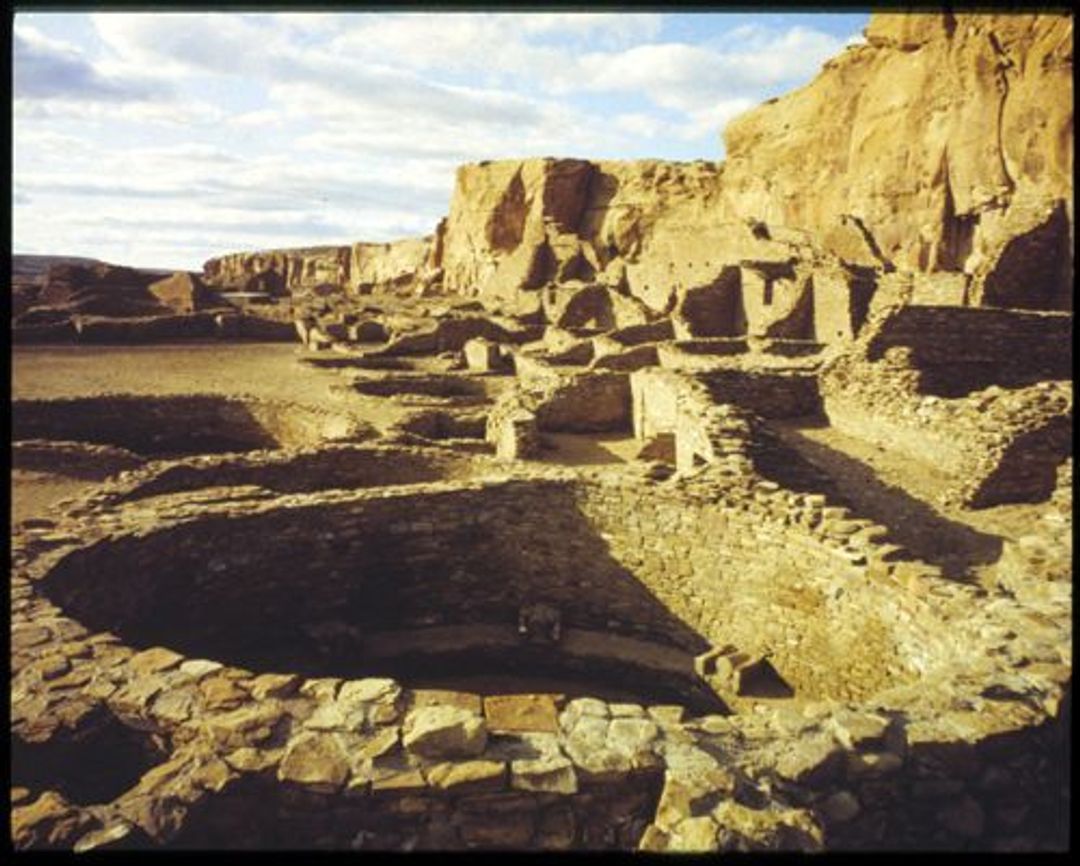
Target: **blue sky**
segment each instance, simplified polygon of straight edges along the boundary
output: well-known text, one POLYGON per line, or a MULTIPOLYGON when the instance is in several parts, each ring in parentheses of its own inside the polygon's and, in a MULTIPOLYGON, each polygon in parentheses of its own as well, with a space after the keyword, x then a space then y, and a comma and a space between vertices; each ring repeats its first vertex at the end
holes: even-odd
POLYGON ((760 102, 811 81, 826 60, 860 37, 869 15, 859 13, 431 13, 125 14, 19 13, 14 26, 14 251, 84 255, 124 264, 198 269, 206 258, 233 250, 389 239, 430 233, 448 209, 455 167, 463 162, 529 156, 683 160, 723 158, 721 131, 729 119, 760 102))

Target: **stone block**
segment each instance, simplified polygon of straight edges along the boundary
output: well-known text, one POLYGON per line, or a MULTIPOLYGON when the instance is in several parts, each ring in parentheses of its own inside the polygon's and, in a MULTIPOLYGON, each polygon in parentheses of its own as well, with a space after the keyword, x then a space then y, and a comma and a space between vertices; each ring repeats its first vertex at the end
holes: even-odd
POLYGON ((482 754, 487 741, 487 729, 483 718, 460 708, 452 707, 433 706, 413 709, 406 716, 403 741, 407 751, 430 758, 451 757, 467 757, 482 754))
POLYGON ((551 695, 508 695, 484 698, 484 712, 489 730, 497 732, 541 732, 554 733, 558 731, 557 708, 551 695))
POLYGON ((480 338, 476 338, 466 342, 463 348, 464 357, 467 369, 479 372, 494 372, 503 370, 506 365, 499 344, 480 338))
POLYGON ((578 791, 577 779, 572 763, 568 760, 558 757, 549 757, 541 759, 513 761, 511 765, 511 786, 519 790, 561 794, 572 794, 578 791))

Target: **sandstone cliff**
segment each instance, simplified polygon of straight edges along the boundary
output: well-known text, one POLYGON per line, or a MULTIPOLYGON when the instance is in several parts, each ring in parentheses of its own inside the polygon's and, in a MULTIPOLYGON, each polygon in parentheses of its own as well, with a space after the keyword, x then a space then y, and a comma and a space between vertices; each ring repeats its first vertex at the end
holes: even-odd
POLYGON ((812 84, 735 118, 727 127, 723 195, 727 212, 808 230, 839 254, 919 272, 957 272, 969 274, 971 302, 1030 308, 1071 308, 1072 156, 1072 22, 1068 15, 919 14, 875 14, 866 32, 866 44, 852 47, 829 62, 812 84))
POLYGON ((327 282, 360 294, 390 290, 427 294, 437 289, 531 315, 560 316, 577 292, 587 292, 590 319, 627 324, 671 313, 685 334, 708 337, 742 332, 832 340, 857 330, 875 291, 890 301, 1072 309, 1072 27, 1068 15, 874 14, 862 43, 828 62, 813 83, 735 119, 726 129, 727 162, 595 161, 576 159, 505 160, 461 166, 448 213, 431 239, 230 256, 206 263, 207 282, 296 292, 327 282))
POLYGON ((819 247, 810 234, 725 212, 723 197, 725 168, 715 163, 620 162, 548 159, 483 163, 459 168, 449 216, 442 234, 443 288, 498 304, 537 291, 547 319, 555 323, 574 295, 595 297, 603 289, 612 312, 592 317, 619 327, 672 313, 682 336, 723 336, 746 332, 812 338, 820 331, 846 336, 858 322, 826 327, 824 305, 832 300, 847 305, 860 272, 819 247))
POLYGON ((204 265, 204 277, 208 284, 226 290, 263 292, 273 295, 301 293, 327 285, 361 294, 413 288, 430 279, 431 236, 386 243, 359 243, 348 245, 233 253, 208 260, 204 265))
POLYGON ((410 238, 388 243, 356 243, 351 247, 347 283, 349 290, 359 294, 367 294, 380 291, 401 291, 418 290, 433 283, 438 275, 434 273, 432 244, 434 239, 429 236, 421 238, 410 238))
POLYGON ((203 276, 208 284, 218 288, 236 291, 257 291, 277 296, 309 289, 321 284, 344 285, 348 277, 350 250, 349 246, 324 246, 319 247, 234 253, 208 260, 203 266, 203 276))

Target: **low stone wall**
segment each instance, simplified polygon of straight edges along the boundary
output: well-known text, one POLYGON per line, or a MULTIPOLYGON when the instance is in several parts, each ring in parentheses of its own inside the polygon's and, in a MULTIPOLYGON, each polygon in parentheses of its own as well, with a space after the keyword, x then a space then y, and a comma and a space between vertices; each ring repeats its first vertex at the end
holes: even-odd
POLYGON ((700 462, 723 463, 738 472, 744 471, 759 435, 753 413, 776 416, 812 414, 817 406, 815 382, 811 376, 774 376, 740 371, 682 372, 660 369, 644 369, 631 374, 633 428, 636 438, 647 440, 658 434, 675 434, 678 468, 687 472, 700 462), (794 403, 784 404, 782 398, 798 395, 794 403))
POLYGON ((65 322, 37 324, 21 324, 13 325, 11 329, 11 339, 14 344, 33 344, 72 343, 76 340, 77 334, 74 323, 69 320, 65 322))
POLYGON ((438 410, 421 410, 410 414, 384 431, 384 436, 392 437, 398 433, 411 434, 433 442, 460 442, 464 440, 483 440, 486 434, 487 424, 487 415, 483 410, 457 412, 438 410))
POLYGON ((11 456, 13 469, 61 474, 70 477, 103 480, 114 473, 143 466, 146 460, 125 449, 107 445, 95 445, 84 442, 71 442, 60 440, 47 440, 29 439, 12 442, 11 456))
POLYGON ((126 472, 99 488, 84 507, 94 507, 210 488, 233 487, 256 487, 279 493, 303 493, 321 490, 364 488, 426 483, 446 478, 465 477, 483 471, 487 461, 480 457, 453 453, 441 449, 375 445, 323 445, 311 450, 231 456, 203 456, 155 464, 126 472))
POLYGON ((127 319, 78 317, 74 321, 78 343, 116 343, 120 344, 165 342, 173 340, 211 339, 217 335, 217 327, 212 313, 198 313, 187 315, 163 316, 127 319))
POLYGON ((763 371, 718 369, 696 373, 696 378, 705 385, 714 401, 734 404, 749 410, 765 418, 782 418, 815 415, 821 412, 821 401, 815 373, 811 371, 797 370, 783 371, 763 371))
POLYGON ((21 400, 13 402, 13 437, 18 440, 35 439, 85 442, 122 447, 142 456, 149 456, 258 450, 335 439, 366 438, 374 433, 370 427, 352 417, 315 408, 244 397, 224 397, 217 395, 191 395, 153 398, 133 395, 103 395, 94 397, 50 400, 21 400))
MULTIPOLYGON (((876 360, 872 360, 876 338, 890 320, 887 315, 850 354, 835 358, 822 369, 820 384, 826 415, 836 429, 932 463, 955 478, 955 484, 943 494, 947 501, 975 508, 1014 502, 1041 501, 1053 491, 1055 469, 1071 452, 1072 408, 1071 384, 1067 382, 1047 382, 1008 389, 996 384, 952 399, 921 394, 923 372, 911 347, 893 347, 876 360)), ((1024 314, 1054 322, 1064 321, 1061 315, 1024 314)))
POLYGON ((919 371, 917 388, 920 393, 949 397, 958 397, 989 386, 1018 387, 1045 380, 1070 380, 1072 373, 1072 315, 1065 313, 1040 313, 977 307, 945 307, 909 305, 896 308, 879 317, 874 326, 867 329, 865 344, 866 359, 871 362, 879 361, 890 349, 903 348, 910 350, 911 366, 919 371))
POLYGON ((158 343, 194 340, 245 340, 263 342, 291 342, 296 338, 292 323, 276 321, 259 316, 237 314, 202 312, 181 315, 126 318, 78 316, 56 324, 18 325, 12 329, 12 340, 17 343, 46 343, 127 344, 158 343))
POLYGON ((612 371, 584 371, 567 373, 537 359, 529 359, 523 366, 518 355, 519 386, 500 395, 488 418, 488 440, 496 444, 497 452, 506 458, 535 456, 539 448, 540 433, 570 432, 578 433, 623 431, 631 428, 630 379, 628 373, 612 371))
POLYGON ((518 343, 533 335, 530 330, 524 329, 520 332, 511 331, 489 318, 464 316, 442 319, 434 324, 409 331, 393 332, 387 345, 373 354, 386 355, 405 355, 428 354, 450 351, 461 351, 466 343, 474 339, 481 338, 498 343, 518 343))

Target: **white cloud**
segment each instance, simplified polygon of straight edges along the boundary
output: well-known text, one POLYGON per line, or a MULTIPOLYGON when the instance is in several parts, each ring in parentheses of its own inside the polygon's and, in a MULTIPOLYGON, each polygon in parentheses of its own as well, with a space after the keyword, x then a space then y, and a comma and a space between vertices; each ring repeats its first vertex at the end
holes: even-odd
POLYGON ((176 266, 181 255, 194 267, 215 252, 253 247, 377 240, 430 232, 448 208, 456 166, 462 162, 530 156, 662 157, 669 148, 688 158, 718 156, 719 130, 730 118, 783 88, 805 82, 844 42, 819 30, 752 25, 711 38, 664 37, 663 15, 611 13, 299 13, 265 15, 220 13, 98 13, 79 20, 79 28, 50 30, 47 16, 16 19, 15 132, 16 246, 144 263, 176 266))
POLYGON ((88 60, 79 48, 69 43, 50 38, 32 26, 17 23, 13 29, 14 67, 14 86, 21 99, 45 99, 67 101, 80 101, 93 100, 112 103, 166 96, 169 88, 140 75, 124 78, 111 75, 88 60))

